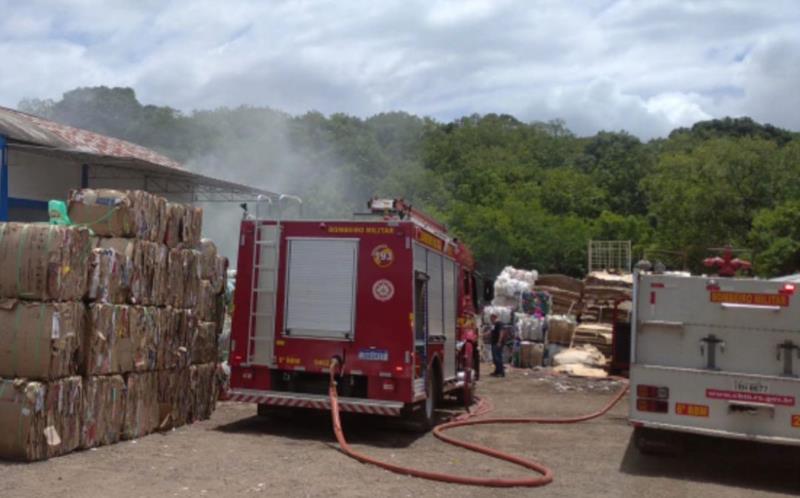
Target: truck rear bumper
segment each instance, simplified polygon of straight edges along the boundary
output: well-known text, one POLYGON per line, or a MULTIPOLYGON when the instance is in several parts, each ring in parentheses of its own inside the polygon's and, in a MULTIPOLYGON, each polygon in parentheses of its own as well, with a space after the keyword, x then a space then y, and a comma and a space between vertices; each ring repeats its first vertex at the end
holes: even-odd
MULTIPOLYGON (((278 407, 309 408, 323 410, 331 410, 331 405, 327 395, 308 394, 276 391, 268 391, 241 389, 233 389, 228 392, 230 401, 234 401, 263 404, 278 407)), ((405 403, 397 401, 376 400, 344 397, 338 397, 340 410, 346 412, 391 416, 400 416, 405 403)))
POLYGON ((733 439, 753 441, 763 443, 800 446, 800 439, 753 434, 749 434, 704 428, 640 420, 631 419, 630 422, 634 427, 642 427, 652 429, 687 433, 700 435, 733 439))

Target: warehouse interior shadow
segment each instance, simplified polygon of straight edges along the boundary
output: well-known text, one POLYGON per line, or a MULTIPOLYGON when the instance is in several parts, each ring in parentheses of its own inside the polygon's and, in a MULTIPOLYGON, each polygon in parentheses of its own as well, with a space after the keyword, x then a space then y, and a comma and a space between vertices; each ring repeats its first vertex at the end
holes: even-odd
MULTIPOLYGON (((291 410, 277 410, 265 416, 256 415, 238 420, 228 424, 218 426, 214 430, 222 432, 255 435, 271 435, 303 440, 315 440, 335 442, 330 413, 326 411, 295 409, 291 410)), ((344 413, 341 418, 345 435, 349 443, 388 448, 407 448, 426 433, 417 433, 404 428, 399 420, 389 417, 344 413)))
POLYGON ((753 442, 675 433, 675 436, 682 445, 683 451, 674 455, 643 455, 636 447, 632 436, 629 441, 626 451, 620 466, 621 472, 632 475, 697 481, 762 491, 791 493, 796 494, 800 492, 800 473, 797 469, 797 462, 800 462, 800 447, 762 444, 753 442))

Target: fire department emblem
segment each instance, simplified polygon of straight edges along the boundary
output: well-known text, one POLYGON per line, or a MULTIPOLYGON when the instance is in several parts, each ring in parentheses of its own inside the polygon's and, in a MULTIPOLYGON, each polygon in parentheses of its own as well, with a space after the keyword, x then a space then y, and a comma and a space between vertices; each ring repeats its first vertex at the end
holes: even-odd
POLYGON ((382 244, 375 247, 372 252, 372 257, 375 264, 380 268, 386 268, 392 265, 394 258, 394 254, 392 250, 387 244, 382 244))
POLYGON ((394 286, 388 279, 382 279, 375 282, 372 288, 372 292, 375 299, 382 302, 386 302, 392 299, 395 292, 394 286))

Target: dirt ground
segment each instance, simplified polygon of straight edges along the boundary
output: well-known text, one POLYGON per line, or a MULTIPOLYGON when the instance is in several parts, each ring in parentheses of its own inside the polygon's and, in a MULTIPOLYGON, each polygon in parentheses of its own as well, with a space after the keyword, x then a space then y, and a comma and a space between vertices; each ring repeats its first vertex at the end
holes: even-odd
MULTIPOLYGON (((800 491, 800 449, 700 438, 689 439, 687 453, 679 457, 642 457, 631 444, 632 429, 626 423, 626 405, 622 402, 603 418, 572 426, 480 426, 453 430, 462 437, 544 462, 555 471, 555 483, 539 489, 492 489, 436 483, 398 475, 351 460, 337 450, 326 413, 257 418, 254 405, 222 402, 211 420, 169 432, 33 464, 0 463, 0 497, 114 497, 277 496, 306 497, 354 496, 361 497, 450 497, 574 496, 720 497, 797 495, 800 491)), ((345 418, 345 433, 357 449, 383 459, 427 469, 481 476, 522 476, 526 470, 443 444, 429 434, 420 436, 386 424, 384 419, 356 416, 345 418)), ((572 416, 597 409, 611 397, 617 386, 611 383, 546 377, 532 371, 514 370, 504 379, 484 378, 479 391, 496 405, 495 416, 572 416)))

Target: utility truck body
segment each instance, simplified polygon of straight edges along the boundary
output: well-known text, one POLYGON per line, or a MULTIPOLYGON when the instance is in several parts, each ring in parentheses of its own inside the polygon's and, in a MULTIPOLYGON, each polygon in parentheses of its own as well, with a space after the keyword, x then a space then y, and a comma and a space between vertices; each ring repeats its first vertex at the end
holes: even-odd
POLYGON ((795 284, 763 280, 650 274, 637 272, 634 278, 634 307, 630 375, 630 421, 637 428, 659 429, 783 444, 800 445, 800 378, 800 298, 795 293, 795 284))

